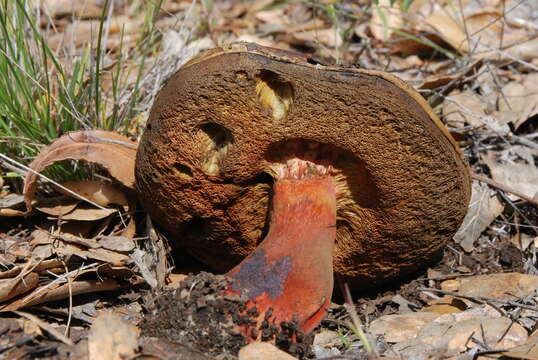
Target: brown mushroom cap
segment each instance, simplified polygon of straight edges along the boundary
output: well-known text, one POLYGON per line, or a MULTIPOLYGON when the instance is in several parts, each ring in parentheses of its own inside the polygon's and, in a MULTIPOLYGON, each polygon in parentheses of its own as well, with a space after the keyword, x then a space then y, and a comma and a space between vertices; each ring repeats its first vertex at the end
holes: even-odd
POLYGON ((271 167, 292 157, 330 164, 338 173, 337 235, 333 270, 353 285, 371 285, 393 277, 405 275, 430 262, 456 231, 466 212, 470 196, 470 178, 457 145, 420 95, 402 81, 384 72, 326 67, 309 63, 307 59, 298 55, 245 43, 237 43, 224 48, 213 49, 185 65, 165 84, 152 108, 148 124, 139 147, 136 166, 137 185, 141 199, 152 219, 173 235, 173 239, 195 257, 218 270, 228 270, 254 249, 265 233, 271 194, 271 167))

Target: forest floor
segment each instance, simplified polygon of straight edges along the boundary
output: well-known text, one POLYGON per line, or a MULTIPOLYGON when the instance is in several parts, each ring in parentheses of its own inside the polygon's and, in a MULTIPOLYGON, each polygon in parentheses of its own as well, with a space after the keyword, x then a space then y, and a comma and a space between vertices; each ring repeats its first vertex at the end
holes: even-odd
MULTIPOLYGON (((201 51, 240 40, 302 53, 322 64, 386 71, 404 80, 422 94, 457 141, 472 172, 472 198, 461 228, 447 245, 440 260, 411 277, 364 293, 354 292, 352 306, 336 286, 328 316, 313 333, 298 343, 279 346, 300 359, 538 359, 538 91, 538 2, 531 0, 388 1, 276 0, 166 0, 152 7, 137 0, 22 1, 33 20, 20 17, 10 25, 22 27, 21 36, 36 46, 36 60, 46 68, 47 76, 34 76, 10 46, 2 39, 0 65, 2 90, 28 81, 30 90, 34 104, 18 104, 30 114, 44 112, 53 125, 34 138, 24 132, 26 118, 10 123, 17 112, 8 109, 6 97, 0 94, 0 129, 0 162, 0 359, 38 358, 107 359, 134 358, 193 359, 235 359, 245 340, 215 320, 223 313, 237 311, 241 302, 225 305, 211 301, 224 280, 185 254, 169 254, 168 240, 153 225, 128 188, 129 179, 107 174, 105 158, 95 162, 103 167, 68 160, 45 174, 92 202, 78 200, 41 177, 31 211, 24 207, 29 190, 22 185, 30 162, 56 138, 71 130, 103 128, 126 135, 132 146, 125 159, 132 160, 154 98, 164 80, 201 51), (80 102, 66 101, 66 94, 78 94, 80 102), (171 332, 162 324, 166 319, 177 328, 171 332), (72 90, 66 80, 77 77, 72 90), (76 120, 70 128, 65 125, 71 117, 76 120), (164 312, 156 318, 154 308, 164 312)), ((16 18, 2 5, 2 26, 16 18)), ((51 164, 43 161, 35 170, 42 171, 51 164)), ((80 154, 51 161, 85 158, 80 154)), ((240 359, 255 359, 244 352, 240 359)))

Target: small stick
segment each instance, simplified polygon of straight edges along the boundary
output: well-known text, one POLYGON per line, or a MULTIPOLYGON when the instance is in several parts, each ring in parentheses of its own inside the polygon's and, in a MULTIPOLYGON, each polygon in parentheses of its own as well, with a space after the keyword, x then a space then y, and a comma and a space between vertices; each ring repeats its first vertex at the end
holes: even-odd
POLYGON ((533 199, 522 193, 509 187, 509 186, 499 183, 489 178, 474 173, 471 169, 470 173, 472 178, 479 181, 487 184, 508 193, 510 193, 532 204, 538 206, 538 200, 533 199))
POLYGON ((471 296, 460 294, 456 292, 437 289, 431 288, 419 288, 416 290, 423 292, 427 292, 427 291, 440 293, 443 294, 466 299, 478 302, 495 302, 503 304, 527 309, 538 312, 538 307, 524 304, 518 302, 506 300, 498 298, 487 297, 481 296, 471 296))

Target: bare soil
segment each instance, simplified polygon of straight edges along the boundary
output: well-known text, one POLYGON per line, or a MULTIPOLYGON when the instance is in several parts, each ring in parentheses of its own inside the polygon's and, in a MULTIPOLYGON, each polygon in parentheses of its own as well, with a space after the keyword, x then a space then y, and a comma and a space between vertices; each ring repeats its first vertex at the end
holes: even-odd
MULTIPOLYGON (((258 315, 254 307, 247 310, 246 302, 243 298, 225 292, 229 285, 229 280, 221 275, 215 275, 205 272, 187 277, 180 285, 179 289, 169 290, 156 294, 149 294, 145 297, 147 305, 147 313, 140 325, 143 336, 157 338, 162 340, 188 344, 195 350, 213 355, 220 359, 233 359, 241 348, 249 343, 241 330, 241 326, 247 324, 257 324, 254 320, 258 315)), ((305 338, 294 322, 283 322, 279 324, 269 324, 265 319, 257 329, 253 329, 253 335, 259 335, 263 341, 274 339, 278 347, 302 358, 308 355, 310 337, 305 338), (295 342, 289 341, 292 337, 298 340, 295 342)))

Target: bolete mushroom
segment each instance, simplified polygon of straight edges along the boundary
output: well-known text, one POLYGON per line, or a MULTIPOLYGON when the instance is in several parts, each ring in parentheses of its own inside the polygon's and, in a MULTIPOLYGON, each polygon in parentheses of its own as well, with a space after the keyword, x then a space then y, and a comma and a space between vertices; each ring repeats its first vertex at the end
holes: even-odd
POLYGON ((333 287, 333 271, 352 286, 373 286, 389 279, 406 275, 432 262, 457 229, 466 212, 470 196, 470 179, 459 148, 423 98, 407 84, 385 72, 321 66, 300 55, 247 43, 238 43, 209 51, 186 64, 167 82, 157 97, 139 147, 136 168, 137 185, 141 199, 152 219, 171 234, 174 240, 196 258, 218 270, 227 271, 232 283, 230 290, 246 295, 261 314, 280 321, 296 320, 307 333, 320 321, 330 300, 333 287))

